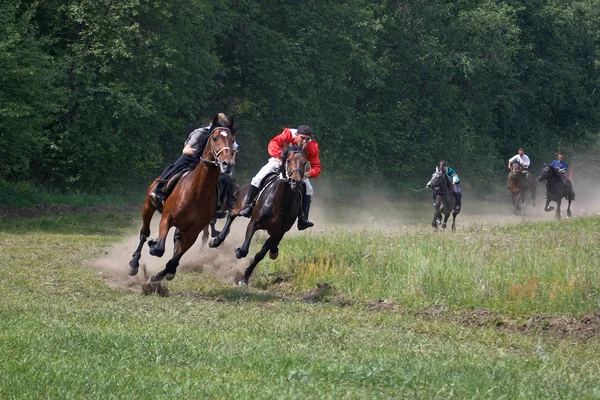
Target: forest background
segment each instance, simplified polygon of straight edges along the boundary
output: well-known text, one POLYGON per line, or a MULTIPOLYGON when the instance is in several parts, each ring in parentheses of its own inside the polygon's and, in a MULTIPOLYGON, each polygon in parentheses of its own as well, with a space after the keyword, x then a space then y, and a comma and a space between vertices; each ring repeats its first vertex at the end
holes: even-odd
POLYGON ((598 154, 600 122, 600 1, 520 0, 411 1, 187 0, 2 0, 0 7, 0 184, 74 192, 101 192, 122 193, 147 186, 162 169, 177 158, 189 131, 206 124, 215 113, 223 111, 235 118, 241 150, 237 176, 247 179, 267 160, 266 143, 285 126, 310 125, 320 146, 325 175, 341 185, 358 181, 383 182, 398 193, 410 187, 423 187, 438 160, 444 157, 469 186, 482 193, 500 185, 508 158, 523 146, 537 171, 561 150, 572 164, 598 154))

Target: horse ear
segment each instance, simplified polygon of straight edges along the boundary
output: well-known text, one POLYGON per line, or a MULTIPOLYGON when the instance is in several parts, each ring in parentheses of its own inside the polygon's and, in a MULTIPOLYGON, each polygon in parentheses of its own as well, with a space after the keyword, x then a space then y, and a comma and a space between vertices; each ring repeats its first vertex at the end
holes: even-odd
POLYGON ((215 129, 218 125, 219 119, 218 114, 216 114, 213 119, 211 123, 211 129, 215 129))

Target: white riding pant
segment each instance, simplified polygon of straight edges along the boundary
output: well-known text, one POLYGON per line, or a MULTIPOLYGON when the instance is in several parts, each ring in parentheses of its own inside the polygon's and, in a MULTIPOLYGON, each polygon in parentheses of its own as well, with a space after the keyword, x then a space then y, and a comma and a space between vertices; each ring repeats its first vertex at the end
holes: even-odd
MULTIPOLYGON (((271 157, 268 161, 258 172, 251 180, 251 184, 255 187, 259 188, 262 181, 268 174, 272 173, 276 173, 280 167, 278 159, 271 157)), ((313 188, 308 179, 304 178, 303 180, 306 186, 306 196, 313 196, 313 188)))

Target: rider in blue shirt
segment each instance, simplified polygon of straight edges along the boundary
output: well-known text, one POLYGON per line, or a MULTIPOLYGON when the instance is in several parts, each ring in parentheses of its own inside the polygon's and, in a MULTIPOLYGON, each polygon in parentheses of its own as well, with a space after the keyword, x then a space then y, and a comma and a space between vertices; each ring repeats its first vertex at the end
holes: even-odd
POLYGON ((552 161, 551 164, 553 166, 563 175, 567 172, 569 168, 568 164, 564 161, 564 156, 561 152, 557 155, 557 159, 552 161))

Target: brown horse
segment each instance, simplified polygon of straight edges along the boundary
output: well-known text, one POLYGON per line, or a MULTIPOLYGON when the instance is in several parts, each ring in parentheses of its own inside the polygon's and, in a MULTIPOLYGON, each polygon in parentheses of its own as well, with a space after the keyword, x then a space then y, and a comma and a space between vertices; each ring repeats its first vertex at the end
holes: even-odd
MULTIPOLYGON (((269 236, 250 264, 246 269, 244 275, 238 284, 248 284, 249 278, 257 264, 262 260, 268 251, 271 259, 277 259, 279 250, 278 246, 284 235, 294 224, 300 210, 302 193, 301 189, 307 161, 304 153, 298 146, 291 146, 282 156, 282 169, 280 174, 269 176, 265 179, 264 188, 259 195, 254 206, 243 244, 235 250, 236 257, 240 259, 247 256, 252 238, 257 230, 266 230, 269 236)), ((245 199, 249 193, 250 185, 246 185, 240 190, 238 199, 235 207, 228 217, 222 232, 209 243, 209 247, 218 247, 228 235, 231 224, 243 207, 245 199)))
POLYGON ((530 194, 532 202, 532 207, 535 207, 536 189, 536 185, 535 176, 527 170, 524 175, 523 171, 522 173, 520 162, 516 161, 511 164, 511 171, 509 175, 509 189, 511 193, 512 202, 514 207, 513 215, 517 215, 518 211, 522 215, 524 215, 525 194, 528 190, 530 194))
MULTIPOLYGON (((233 167, 235 162, 232 156, 233 130, 233 118, 227 126, 220 122, 216 115, 211 123, 212 130, 202 156, 200 164, 192 171, 181 178, 165 202, 159 226, 159 238, 149 241, 150 254, 161 258, 164 253, 166 237, 171 227, 176 226, 174 238, 174 252, 172 257, 167 263, 165 269, 150 278, 151 281, 172 280, 175 275, 180 259, 195 242, 199 234, 211 221, 215 213, 217 181, 221 173, 229 173, 233 167)), ((154 181, 148 189, 145 203, 142 210, 143 224, 140 233, 140 242, 132 257, 129 274, 134 276, 138 273, 141 250, 150 233, 150 222, 156 209, 149 196, 156 185, 154 181)))

